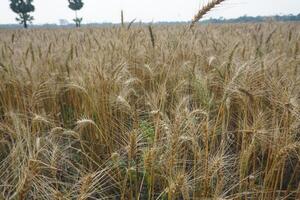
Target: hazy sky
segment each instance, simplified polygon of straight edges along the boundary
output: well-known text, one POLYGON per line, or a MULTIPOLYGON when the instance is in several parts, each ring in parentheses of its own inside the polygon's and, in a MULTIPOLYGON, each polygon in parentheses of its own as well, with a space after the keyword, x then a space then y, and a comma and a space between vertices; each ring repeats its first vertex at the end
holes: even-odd
MULTIPOLYGON (((125 21, 130 21, 135 18, 139 21, 147 22, 152 21, 183 21, 190 20, 200 6, 208 2, 208 0, 105 0, 83 0, 85 4, 83 8, 79 12, 79 16, 83 17, 85 22, 120 22, 120 10, 123 9, 124 13, 125 21)), ((286 14, 300 14, 300 0, 228 0, 208 15, 206 17, 220 17, 231 18, 246 15, 252 16, 263 15, 286 14)), ((74 12, 69 9, 67 0, 34 0, 34 4, 36 9, 33 14, 35 18, 34 24, 49 23, 58 23, 58 19, 66 19, 71 22, 74 17, 74 12)), ((0 0, 0 24, 7 23, 15 23, 16 14, 11 11, 9 7, 9 0, 0 0)))

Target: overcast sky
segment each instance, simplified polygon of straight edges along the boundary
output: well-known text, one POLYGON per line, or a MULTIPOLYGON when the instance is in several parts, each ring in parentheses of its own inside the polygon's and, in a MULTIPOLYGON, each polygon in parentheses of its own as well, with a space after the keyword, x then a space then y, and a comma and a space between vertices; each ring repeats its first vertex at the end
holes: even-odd
MULTIPOLYGON (((85 23, 96 22, 112 22, 116 23, 120 22, 120 10, 123 9, 124 13, 125 21, 130 21, 136 18, 137 21, 149 22, 152 21, 185 21, 190 20, 197 11, 198 8, 210 0, 106 0, 83 0, 84 6, 79 12, 79 16, 83 17, 85 23)), ((264 15, 287 14, 300 14, 300 0, 228 0, 208 15, 206 17, 219 17, 232 18, 245 15, 251 16, 264 15)), ((35 19, 34 24, 51 23, 58 23, 59 19, 66 19, 71 22, 74 17, 74 13, 68 7, 68 0, 34 0, 34 4, 36 9, 33 14, 35 19)), ((0 24, 9 23, 16 23, 15 20, 16 14, 11 11, 9 7, 9 0, 0 0, 0 24)))

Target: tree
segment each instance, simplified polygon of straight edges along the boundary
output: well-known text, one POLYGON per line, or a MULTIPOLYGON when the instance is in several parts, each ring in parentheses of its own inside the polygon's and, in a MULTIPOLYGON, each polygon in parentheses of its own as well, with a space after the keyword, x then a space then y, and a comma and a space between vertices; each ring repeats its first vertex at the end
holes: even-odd
POLYGON ((32 4, 33 0, 10 0, 10 8, 11 8, 13 12, 17 13, 20 16, 15 19, 21 23, 19 24, 23 24, 24 28, 27 28, 28 26, 28 22, 32 23, 31 22, 35 19, 29 13, 34 11, 35 9, 35 8, 32 4))
POLYGON ((68 0, 69 4, 69 8, 75 11, 75 19, 72 20, 76 23, 76 27, 80 27, 81 23, 83 18, 78 18, 77 15, 77 11, 79 10, 83 7, 84 3, 83 4, 82 0, 68 0))

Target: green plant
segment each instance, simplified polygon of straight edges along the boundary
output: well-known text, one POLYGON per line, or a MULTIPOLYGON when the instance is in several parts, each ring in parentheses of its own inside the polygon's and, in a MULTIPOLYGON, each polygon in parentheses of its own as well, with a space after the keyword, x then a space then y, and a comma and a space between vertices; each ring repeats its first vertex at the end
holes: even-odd
POLYGON ((32 5, 33 0, 10 0, 10 8, 11 8, 13 12, 17 13, 19 16, 20 17, 15 19, 21 23, 19 24, 23 24, 24 28, 27 28, 28 26, 28 22, 30 23, 32 22, 34 18, 29 13, 34 11, 35 9, 34 5, 32 5))
POLYGON ((81 25, 81 21, 82 23, 83 18, 78 18, 77 13, 77 11, 81 9, 84 5, 85 4, 81 1, 83 0, 68 0, 69 4, 69 8, 75 11, 75 19, 73 19, 74 23, 75 21, 76 27, 80 27, 81 25))

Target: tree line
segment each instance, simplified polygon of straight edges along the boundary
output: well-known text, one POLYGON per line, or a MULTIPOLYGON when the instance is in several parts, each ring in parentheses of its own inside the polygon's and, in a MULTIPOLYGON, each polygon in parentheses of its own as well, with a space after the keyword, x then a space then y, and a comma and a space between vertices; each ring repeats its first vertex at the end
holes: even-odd
MULTIPOLYGON (((35 11, 35 7, 33 4, 33 0, 10 0, 10 6, 11 10, 17 14, 18 14, 18 17, 16 19, 18 22, 24 26, 24 28, 28 28, 28 23, 33 23, 31 22, 35 19, 34 18, 30 13, 35 11)), ((77 15, 77 11, 81 9, 82 8, 84 4, 82 1, 83 0, 68 0, 69 5, 68 6, 71 10, 75 11, 75 18, 73 19, 74 23, 75 21, 76 27, 80 27, 81 23, 83 19, 82 16, 80 19, 77 15)))
POLYGON ((202 21, 202 23, 239 23, 256 22, 275 21, 289 22, 293 22, 300 21, 300 14, 296 15, 295 15, 289 14, 291 15, 285 15, 279 16, 281 15, 267 16, 255 16, 257 17, 249 16, 242 16, 237 18, 231 19, 227 19, 223 18, 215 19, 212 18, 202 21))
MULTIPOLYGON (((207 20, 202 21, 202 23, 234 23, 257 22, 262 22, 270 20, 279 21, 300 21, 300 14, 296 15, 287 15, 281 16, 277 15, 273 16, 259 16, 255 17, 247 16, 242 16, 238 18, 232 19, 223 19, 225 18, 213 19, 211 18, 207 20)), ((16 19, 16 20, 26 28, 28 27, 28 23, 32 23, 34 19, 34 17, 30 15, 30 13, 35 11, 35 7, 33 4, 33 0, 10 0, 10 6, 11 10, 19 15, 16 19)), ((79 10, 84 6, 84 3, 80 0, 68 0, 69 5, 68 6, 71 10, 75 11, 75 17, 73 20, 75 23, 76 27, 80 27, 83 19, 82 17, 78 17, 77 12, 79 10)), ((179 23, 177 22, 173 22, 170 24, 175 23, 179 23)), ((169 23, 167 22, 161 22, 164 23, 169 23)))

